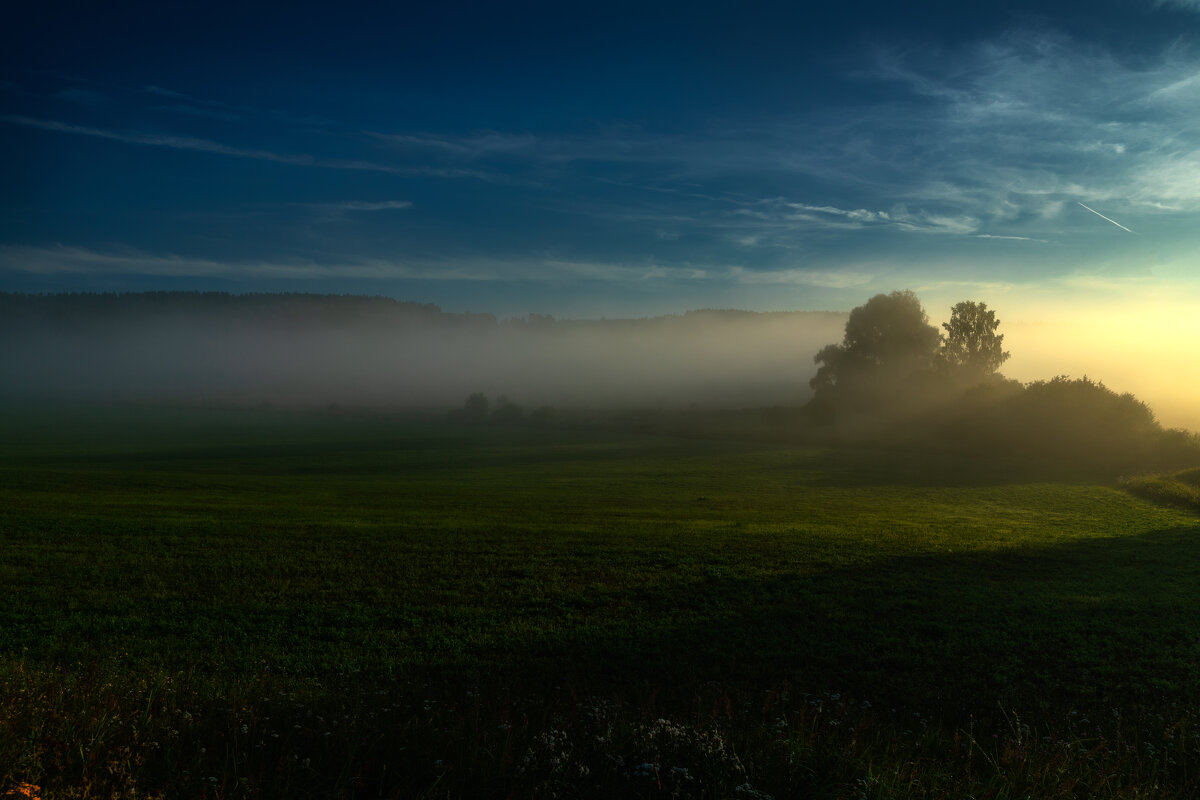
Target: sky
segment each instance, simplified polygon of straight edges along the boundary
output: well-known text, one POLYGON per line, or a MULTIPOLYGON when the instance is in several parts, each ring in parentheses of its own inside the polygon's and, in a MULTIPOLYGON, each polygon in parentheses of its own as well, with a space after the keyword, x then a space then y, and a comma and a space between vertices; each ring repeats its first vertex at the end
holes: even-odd
POLYGON ((1035 349, 1041 332, 1076 319, 1072 332, 1100 366, 1111 348, 1165 351, 1179 366, 1197 365, 1189 344, 1200 334, 1200 0, 970 3, 463 3, 259 4, 26 4, 0 31, 0 290, 26 292, 184 290, 363 293, 503 316, 638 317, 697 309, 848 310, 879 292, 913 289, 937 322, 960 299, 984 300, 1035 349))
POLYGON ((447 310, 622 317, 718 306, 761 310, 848 309, 877 292, 908 287, 932 302, 966 297, 1056 299, 1062 292, 1090 300, 1164 297, 1195 292, 1200 225, 1200 1, 1115 0, 1088 4, 802 3, 463 3, 302 5, 210 4, 181 11, 164 4, 29 5, 4 33, 0 89, 0 288, 19 291, 185 289, 367 293, 437 303, 447 310))

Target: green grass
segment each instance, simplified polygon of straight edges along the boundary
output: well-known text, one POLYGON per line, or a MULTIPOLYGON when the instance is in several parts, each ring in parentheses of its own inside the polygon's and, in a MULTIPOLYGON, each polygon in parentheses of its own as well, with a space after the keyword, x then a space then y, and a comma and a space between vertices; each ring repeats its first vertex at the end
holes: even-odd
POLYGON ((1175 506, 1193 510, 1200 510, 1200 468, 1192 468, 1173 473, 1136 476, 1123 481, 1124 487, 1131 492, 1161 504, 1175 506))
POLYGON ((395 417, 267 411, 14 409, 0 423, 0 689, 0 789, 28 781, 49 796, 508 796, 735 796, 736 790, 851 797, 994 796, 1164 796, 1199 787, 1200 750, 1191 712, 1200 692, 1200 519, 1185 510, 1154 505, 1107 484, 1032 481, 1004 465, 926 454, 663 437, 604 430, 469 427, 395 417))

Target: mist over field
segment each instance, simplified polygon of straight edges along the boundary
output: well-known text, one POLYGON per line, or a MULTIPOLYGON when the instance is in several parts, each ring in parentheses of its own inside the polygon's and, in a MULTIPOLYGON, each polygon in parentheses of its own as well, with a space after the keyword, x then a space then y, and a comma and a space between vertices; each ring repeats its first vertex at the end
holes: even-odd
POLYGON ((489 315, 444 314, 435 307, 364 298, 278 297, 113 296, 93 299, 30 299, 9 311, 0 360, 4 393, 11 397, 202 402, 252 404, 364 406, 418 408, 459 406, 471 391, 506 396, 527 406, 604 407, 750 406, 801 403, 807 396, 812 352, 842 334, 843 314, 709 311, 639 320, 559 321, 539 316, 503 321, 489 315))
MULTIPOLYGON (((433 306, 377 298, 306 295, 149 294, 139 295, 5 296, 0 349, 0 392, 7 398, 204 403, 312 407, 453 408, 473 391, 506 397, 528 408, 547 405, 563 408, 727 408, 801 405, 809 399, 815 352, 842 337, 845 312, 790 312, 700 311, 643 319, 561 320, 539 315, 503 320, 488 314, 449 314, 433 306)), ((1101 323, 1078 317, 1052 324, 1024 321, 1006 323, 1001 316, 1006 348, 1013 354, 1003 373, 1024 382, 1065 374, 1102 381, 1117 392, 1132 392, 1151 406, 1164 426, 1200 429, 1186 345, 1149 347, 1109 319, 1101 323)))

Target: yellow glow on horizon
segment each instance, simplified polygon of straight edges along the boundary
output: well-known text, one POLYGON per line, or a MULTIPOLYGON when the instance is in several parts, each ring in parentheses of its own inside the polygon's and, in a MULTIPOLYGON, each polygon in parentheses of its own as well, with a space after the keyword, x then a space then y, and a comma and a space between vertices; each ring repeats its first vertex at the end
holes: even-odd
POLYGON ((1187 286, 1168 300, 1160 286, 1151 291, 1132 291, 1125 299, 1109 298, 1084 304, 1065 297, 1056 303, 1043 295, 1024 308, 996 306, 1006 349, 1013 355, 1001 370, 1009 377, 1025 382, 1062 375, 1079 378, 1085 375, 1118 392, 1131 392, 1150 406, 1165 427, 1181 427, 1200 432, 1200 298, 1193 298, 1187 286))

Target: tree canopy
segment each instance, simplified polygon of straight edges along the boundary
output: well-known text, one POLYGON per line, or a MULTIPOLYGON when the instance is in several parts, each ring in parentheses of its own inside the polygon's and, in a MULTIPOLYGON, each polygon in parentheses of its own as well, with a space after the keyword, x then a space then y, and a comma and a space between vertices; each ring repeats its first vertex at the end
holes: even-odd
POLYGON ((950 321, 942 324, 946 332, 939 355, 941 364, 945 367, 973 379, 987 377, 995 374, 1003 362, 1009 358, 1010 354, 1002 350, 1004 335, 996 332, 999 324, 994 311, 988 309, 985 302, 963 301, 953 306, 950 321))
POLYGON ((906 290, 873 296, 865 305, 852 309, 846 325, 842 343, 829 345, 819 351, 814 359, 820 367, 810 383, 819 401, 830 401, 835 395, 842 401, 868 400, 882 389, 889 389, 931 366, 936 355, 940 337, 937 329, 931 325, 919 299, 913 292, 906 290))

